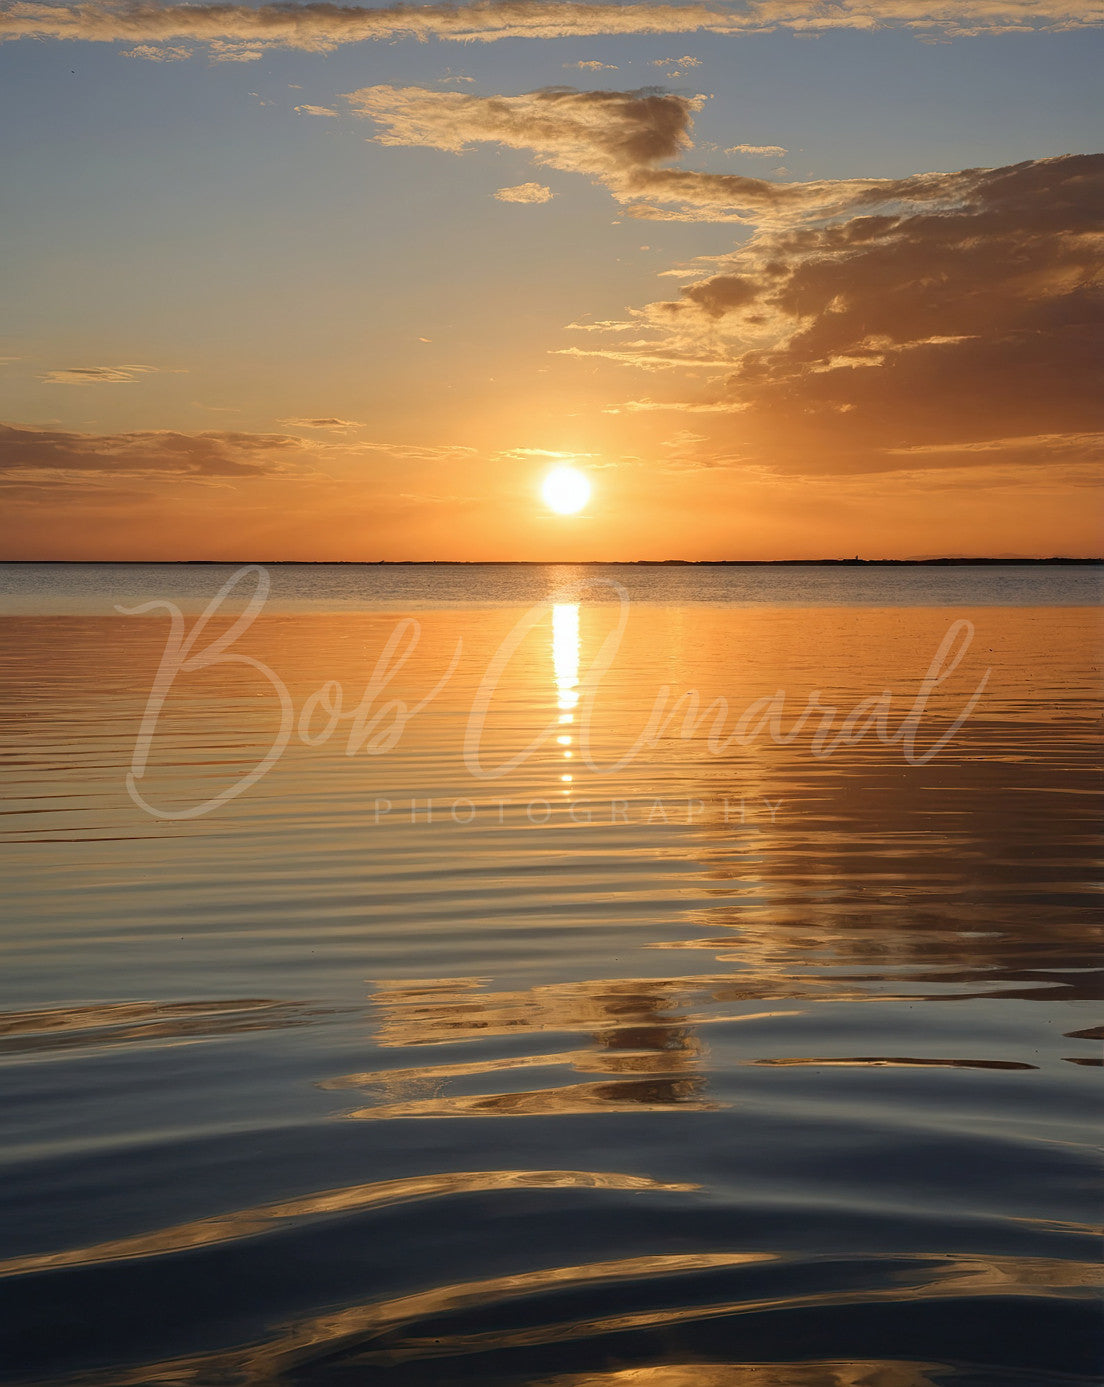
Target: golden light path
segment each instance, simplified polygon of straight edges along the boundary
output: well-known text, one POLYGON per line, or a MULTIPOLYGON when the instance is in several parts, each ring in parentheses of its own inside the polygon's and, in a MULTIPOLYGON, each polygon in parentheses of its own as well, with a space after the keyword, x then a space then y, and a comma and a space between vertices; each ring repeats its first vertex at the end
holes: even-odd
MULTIPOLYGON (((579 604, 555 603, 553 607, 553 660, 560 724, 571 724, 574 718, 574 711, 579 699, 578 685, 580 657, 579 604)), ((557 737, 557 743, 563 748, 562 759, 572 759, 572 737, 566 730, 557 737)), ((574 780, 572 775, 564 772, 560 778, 562 783, 569 784, 574 780)))

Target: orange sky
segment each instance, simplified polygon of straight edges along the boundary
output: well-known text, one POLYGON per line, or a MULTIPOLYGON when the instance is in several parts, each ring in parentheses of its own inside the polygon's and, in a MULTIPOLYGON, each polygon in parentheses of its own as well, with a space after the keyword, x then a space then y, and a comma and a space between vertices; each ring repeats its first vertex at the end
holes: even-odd
POLYGON ((203 22, 174 7, 128 20, 126 49, 108 10, 58 8, 48 21, 2 17, 0 50, 0 68, 19 54, 21 135, 13 138, 14 180, 25 192, 4 258, 13 311, 0 351, 0 552, 9 559, 591 559, 1100 555, 1098 341, 1104 156, 1092 154, 1096 31, 1073 4, 1004 5, 1021 30, 1012 42, 993 5, 946 7, 848 3, 815 42, 801 42, 797 12, 748 5, 699 23, 722 31, 707 38, 651 5, 568 13, 532 0, 530 39, 477 30, 459 56, 449 36, 365 46, 363 34, 279 27, 254 41, 246 8, 203 22), (588 474, 593 498, 578 516, 554 516, 539 500, 542 477, 565 461, 588 474))

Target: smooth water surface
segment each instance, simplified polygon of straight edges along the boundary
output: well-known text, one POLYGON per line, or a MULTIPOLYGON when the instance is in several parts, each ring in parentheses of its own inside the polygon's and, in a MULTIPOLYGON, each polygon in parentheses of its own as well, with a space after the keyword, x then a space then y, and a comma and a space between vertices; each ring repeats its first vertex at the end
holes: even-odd
POLYGON ((1089 570, 654 571, 612 574, 629 600, 585 570, 272 569, 273 601, 238 633, 229 606, 212 618, 139 738, 172 621, 166 606, 123 617, 112 604, 178 603, 182 634, 233 570, 79 566, 7 580, 0 674, 5 775, 0 1061, 6 1131, 0 1161, 5 1371, 14 1382, 560 1387, 1053 1387, 1099 1381, 1098 1220, 1100 623, 1089 570), (944 640, 955 667, 930 675, 944 640))

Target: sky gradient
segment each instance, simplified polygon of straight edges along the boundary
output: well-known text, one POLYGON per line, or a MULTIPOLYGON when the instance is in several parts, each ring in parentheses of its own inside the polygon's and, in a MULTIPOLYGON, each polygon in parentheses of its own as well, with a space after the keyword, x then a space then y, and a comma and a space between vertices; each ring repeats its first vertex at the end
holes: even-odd
POLYGON ((1100 292, 1104 159, 1098 152, 1102 18, 1090 6, 1039 0, 578 6, 519 2, 419 9, 0 4, 0 135, 6 178, 0 390, 1 555, 20 559, 663 559, 1100 554, 1100 292), (563 461, 586 471, 594 494, 579 515, 555 516, 539 500, 543 476, 563 461))

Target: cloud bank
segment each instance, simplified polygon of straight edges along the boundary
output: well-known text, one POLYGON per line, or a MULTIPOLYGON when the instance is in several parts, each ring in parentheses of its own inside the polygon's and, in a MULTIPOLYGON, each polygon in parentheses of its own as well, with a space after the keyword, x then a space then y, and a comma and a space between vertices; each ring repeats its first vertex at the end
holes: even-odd
POLYGON ((259 477, 287 471, 289 457, 305 447, 304 440, 287 435, 232 432, 207 432, 192 434, 163 430, 94 434, 0 423, 0 477, 47 480, 51 474, 142 475, 206 478, 259 477))
MULTIPOLYGON (((718 432, 708 457, 754 457, 787 470, 863 471, 1079 460, 1104 422, 1096 365, 1102 354, 1104 155, 1061 156, 999 168, 916 174, 907 178, 786 183, 665 166, 689 149, 693 117, 704 99, 650 88, 625 93, 557 87, 515 96, 484 97, 411 88, 371 87, 349 95, 355 110, 377 122, 380 144, 462 151, 479 142, 528 151, 536 164, 585 175, 606 186, 631 215, 746 222, 757 230, 750 242, 714 263, 714 273, 685 285, 678 300, 649 304, 622 322, 586 325, 592 332, 616 331, 612 344, 564 348, 562 355, 604 359, 651 371, 689 369, 725 379, 713 398, 695 403, 716 408, 718 432)), ((694 449, 684 441, 679 466, 689 466, 694 449)))
POLYGON ((934 207, 902 207, 898 203, 817 226, 802 224, 769 229, 716 264, 716 273, 683 286, 678 300, 653 303, 633 316, 653 333, 630 343, 617 342, 597 354, 629 365, 653 367, 663 354, 713 354, 729 361, 726 379, 710 403, 739 412, 728 431, 755 438, 780 465, 843 470, 1085 462, 1104 423, 1097 364, 1104 352, 1104 238, 1098 210, 1104 203, 1104 155, 1058 157, 1001 168, 943 175, 943 192, 934 207))
POLYGON ((756 0, 730 9, 706 4, 630 4, 548 3, 544 0, 500 0, 496 3, 411 6, 400 4, 371 8, 323 3, 274 5, 110 3, 98 0, 69 5, 16 0, 0 11, 0 41, 24 38, 130 43, 133 57, 153 57, 142 45, 175 42, 186 40, 210 46, 211 56, 220 61, 250 61, 273 46, 319 52, 371 39, 402 39, 488 42, 512 38, 557 38, 613 35, 736 34, 787 30, 804 33, 896 27, 951 36, 1077 28, 1104 23, 1100 5, 1082 0, 839 0, 832 4, 810 4, 808 0, 756 0))

